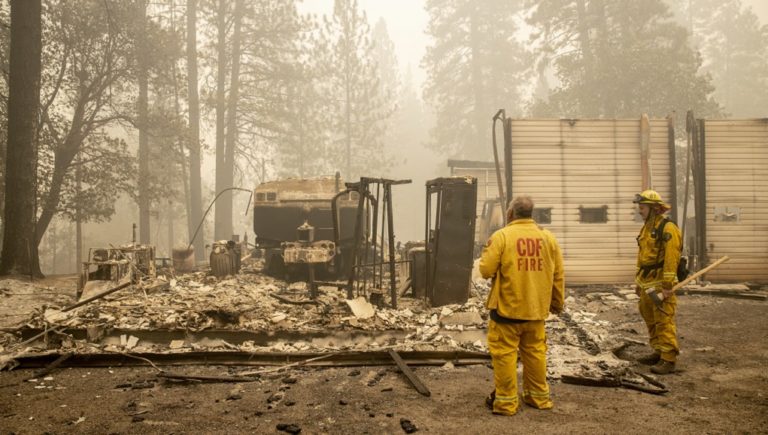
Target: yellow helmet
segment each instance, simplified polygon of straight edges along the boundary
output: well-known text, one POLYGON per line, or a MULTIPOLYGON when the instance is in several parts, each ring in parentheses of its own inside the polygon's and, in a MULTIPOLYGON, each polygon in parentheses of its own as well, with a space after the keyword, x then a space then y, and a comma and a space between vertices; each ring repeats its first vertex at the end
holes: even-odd
POLYGON ((640 204, 644 204, 659 205, 665 208, 671 208, 668 204, 664 203, 660 195, 654 190, 649 189, 635 195, 633 203, 640 204))

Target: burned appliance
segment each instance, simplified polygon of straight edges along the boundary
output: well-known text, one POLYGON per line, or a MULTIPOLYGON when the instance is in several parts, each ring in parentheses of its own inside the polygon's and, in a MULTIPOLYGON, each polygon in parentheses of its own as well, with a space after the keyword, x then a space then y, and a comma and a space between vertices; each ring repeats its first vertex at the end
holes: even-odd
POLYGON ((239 272, 241 263, 241 247, 239 243, 233 240, 222 240, 217 242, 213 243, 209 260, 212 274, 217 277, 222 277, 230 275, 234 275, 239 272))
POLYGON ((155 246, 131 243, 118 248, 89 248, 88 261, 83 262, 78 282, 77 296, 78 300, 84 293, 95 294, 126 282, 136 283, 145 278, 156 278, 155 246))
POLYGON ((289 179, 262 183, 255 189, 253 210, 255 239, 255 247, 264 251, 266 273, 282 278, 302 278, 316 271, 321 277, 334 279, 343 275, 346 271, 352 243, 357 205, 356 192, 349 192, 340 195, 343 186, 341 178, 337 176, 311 179, 289 179), (332 201, 337 198, 338 227, 334 228, 332 201), (306 264, 313 264, 309 269, 306 264))
POLYGON ((476 215, 477 185, 476 178, 468 176, 440 178, 426 181, 427 196, 426 227, 426 294, 432 306, 438 306, 450 304, 462 304, 468 300, 472 266, 476 215))
POLYGON ((315 228, 305 221, 302 225, 297 228, 297 241, 293 242, 283 242, 281 246, 283 250, 283 262, 287 265, 294 265, 305 264, 308 272, 308 281, 311 299, 317 297, 317 289, 315 281, 315 265, 321 265, 330 264, 336 253, 336 244, 332 241, 324 240, 314 241, 315 228))

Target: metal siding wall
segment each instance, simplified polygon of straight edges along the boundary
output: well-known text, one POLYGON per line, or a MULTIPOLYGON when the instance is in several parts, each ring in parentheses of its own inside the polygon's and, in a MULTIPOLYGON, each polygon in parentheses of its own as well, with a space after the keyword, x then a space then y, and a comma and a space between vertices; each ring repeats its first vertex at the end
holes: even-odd
MULTIPOLYGON (((633 281, 637 250, 635 238, 642 224, 634 222, 635 207, 630 201, 641 187, 640 142, 640 124, 638 120, 512 120, 513 161, 513 195, 525 193, 533 196, 537 207, 552 207, 552 224, 545 226, 555 234, 563 248, 565 258, 567 282, 574 284, 629 282, 633 281), (599 207, 608 206, 608 223, 580 224, 579 206, 599 207)), ((663 120, 651 120, 651 141, 652 171, 654 186, 665 199, 670 197, 669 157, 667 141, 667 122, 663 120)))
POLYGON ((711 262, 725 255, 732 257, 730 261, 707 275, 708 281, 737 282, 747 281, 768 282, 768 119, 744 119, 740 120, 705 120, 706 146, 707 213, 707 250, 711 262), (740 208, 740 218, 738 222, 715 221, 715 209, 720 207, 740 208))

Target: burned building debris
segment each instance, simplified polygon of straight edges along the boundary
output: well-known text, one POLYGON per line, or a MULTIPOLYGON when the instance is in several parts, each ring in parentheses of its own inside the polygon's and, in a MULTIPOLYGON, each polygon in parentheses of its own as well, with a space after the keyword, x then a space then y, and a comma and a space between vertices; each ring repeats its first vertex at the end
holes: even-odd
MULTIPOLYGON (((489 318, 484 307, 490 283, 473 275, 473 251, 477 252, 478 242, 504 223, 504 215, 489 165, 453 160, 453 175, 426 182, 424 239, 399 243, 395 236, 397 213, 391 199, 405 180, 365 177, 355 182, 343 182, 339 176, 308 180, 292 179, 263 183, 253 191, 254 246, 231 239, 212 243, 209 268, 188 272, 157 269, 153 246, 137 245, 92 249, 79 275, 74 304, 71 297, 52 298, 7 326, 0 339, 0 364, 4 367, 64 367, 87 363, 96 366, 140 364, 217 364, 257 367, 247 371, 207 377, 161 371, 162 378, 206 382, 254 382, 260 373, 315 366, 397 365, 412 387, 427 397, 432 387, 408 367, 416 365, 487 365, 486 330, 489 318)), ((597 182, 622 186, 612 190, 605 205, 589 200, 593 171, 572 172, 567 154, 577 160, 593 133, 614 145, 615 157, 604 165, 615 166, 638 145, 633 135, 643 130, 635 121, 598 120, 518 122, 513 132, 515 164, 529 164, 530 169, 513 167, 511 193, 522 189, 541 199, 537 221, 561 235, 572 261, 566 270, 588 270, 573 280, 578 284, 599 272, 615 283, 569 289, 565 313, 547 319, 549 378, 571 384, 631 389, 661 395, 671 389, 643 372, 632 360, 646 347, 632 317, 609 315, 633 307, 637 300, 634 289, 615 278, 624 272, 630 238, 616 241, 607 269, 595 271, 584 256, 586 243, 580 232, 584 227, 597 234, 605 224, 608 231, 623 233, 636 222, 629 210, 620 209, 620 196, 644 174, 638 168, 603 173, 597 182), (540 151, 556 166, 546 177, 559 187, 552 189, 531 172, 543 165, 534 154, 540 151), (556 127, 558 132, 542 139, 538 134, 556 127)), ((703 283, 685 288, 694 297, 727 296, 766 301, 768 289, 757 284, 718 290, 703 283)), ((668 137, 657 132, 669 128, 667 121, 650 120, 649 143, 656 168, 669 162, 668 137)), ((732 225, 752 218, 744 205, 720 205, 713 212, 718 225, 732 225)), ((180 253, 174 265, 187 265, 192 257, 189 250, 180 253)), ((669 175, 656 175, 656 183, 671 190, 669 175)), ((14 285, 0 280, 0 291, 13 295, 14 285)), ((730 246, 714 239, 720 250, 730 246)))
POLYGON ((127 282, 136 283, 144 279, 153 279, 156 275, 155 252, 154 246, 131 243, 117 248, 93 248, 89 250, 88 261, 83 263, 79 277, 77 292, 78 300, 82 295, 91 296, 109 288, 127 282))
POLYGON ((354 232, 355 217, 358 201, 355 193, 340 194, 345 188, 339 175, 315 179, 291 179, 262 183, 254 190, 253 211, 253 230, 256 235, 255 244, 256 249, 262 251, 265 259, 265 272, 275 277, 302 276, 317 272, 324 279, 334 279, 340 277, 348 268, 354 232))

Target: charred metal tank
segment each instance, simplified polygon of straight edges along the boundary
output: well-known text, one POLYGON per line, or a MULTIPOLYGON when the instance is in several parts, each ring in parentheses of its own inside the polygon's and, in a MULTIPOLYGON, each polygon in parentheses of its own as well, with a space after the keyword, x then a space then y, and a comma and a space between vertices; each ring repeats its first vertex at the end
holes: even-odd
POLYGON ((262 183, 255 189, 253 210, 254 222, 253 228, 256 235, 255 245, 257 249, 263 249, 265 257, 265 270, 268 274, 279 277, 303 275, 308 271, 306 264, 314 264, 320 277, 339 278, 346 270, 352 245, 357 208, 357 192, 341 193, 344 187, 339 175, 335 176, 310 179, 289 179, 262 183), (336 201, 337 220, 333 219, 333 199, 341 195, 336 201))
POLYGON ((240 245, 236 242, 232 240, 221 240, 213 244, 209 260, 212 274, 217 277, 224 277, 230 275, 235 275, 240 271, 241 253, 240 245))

